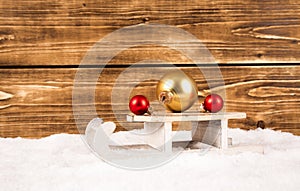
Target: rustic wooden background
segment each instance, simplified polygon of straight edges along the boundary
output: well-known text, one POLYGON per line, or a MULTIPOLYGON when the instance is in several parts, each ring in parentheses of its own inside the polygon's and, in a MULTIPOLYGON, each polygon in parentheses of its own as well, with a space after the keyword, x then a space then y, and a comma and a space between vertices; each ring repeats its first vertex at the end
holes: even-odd
MULTIPOLYGON (((0 137, 42 137, 57 133, 77 133, 72 111, 72 94, 73 82, 78 66, 86 52, 100 39, 114 30, 127 26, 144 23, 155 23, 172 25, 184 29, 202 40, 219 64, 226 84, 227 100, 227 111, 239 111, 247 113, 247 119, 231 121, 228 126, 246 129, 255 129, 259 120, 267 128, 291 132, 300 135, 300 57, 300 0, 208 0, 175 1, 163 0, 123 0, 119 1, 105 0, 51 0, 20 0, 10 1, 0 0, 0 137)), ((119 66, 105 68, 102 79, 97 86, 97 92, 102 96, 96 99, 97 113, 106 120, 114 120, 114 116, 111 110, 110 95, 114 80, 128 65, 146 58, 154 58, 159 57, 167 61, 178 63, 185 72, 193 74, 193 67, 177 53, 162 47, 142 46, 123 52, 114 58, 112 62, 119 66)), ((205 81, 201 75, 193 76, 201 88, 205 88, 205 81)), ((155 85, 150 83, 149 87, 154 89, 155 85)))

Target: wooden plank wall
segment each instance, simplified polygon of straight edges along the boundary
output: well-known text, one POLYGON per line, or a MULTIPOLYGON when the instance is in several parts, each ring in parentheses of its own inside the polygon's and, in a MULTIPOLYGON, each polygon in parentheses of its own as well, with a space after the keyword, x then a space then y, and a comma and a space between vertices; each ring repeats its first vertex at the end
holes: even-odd
MULTIPOLYGON (((72 94, 73 82, 78 66, 86 52, 101 38, 117 29, 127 26, 144 23, 156 23, 176 26, 189 32, 199 38, 210 51, 219 64, 226 86, 227 97, 226 102, 227 111, 237 111, 246 112, 248 117, 244 120, 231 121, 228 126, 249 129, 256 129, 258 121, 263 121, 266 128, 291 132, 300 136, 300 65, 300 1, 296 0, 203 0, 199 1, 139 0, 103 1, 89 0, 42 0, 22 0, 8 1, 0 0, 0 137, 42 137, 57 133, 77 133, 72 111, 72 94)), ((176 52, 162 47, 140 46, 123 52, 115 57, 112 62, 119 66, 105 68, 102 79, 99 80, 96 91, 99 95, 96 100, 97 113, 106 120, 116 120, 111 110, 110 96, 114 80, 130 63, 134 63, 147 58, 158 58, 174 63, 180 63, 181 69, 190 74, 196 81, 200 89, 207 89, 206 82, 200 74, 194 74, 194 67, 176 52)), ((145 94, 155 88, 155 82, 149 82, 140 86, 147 86, 145 94)))

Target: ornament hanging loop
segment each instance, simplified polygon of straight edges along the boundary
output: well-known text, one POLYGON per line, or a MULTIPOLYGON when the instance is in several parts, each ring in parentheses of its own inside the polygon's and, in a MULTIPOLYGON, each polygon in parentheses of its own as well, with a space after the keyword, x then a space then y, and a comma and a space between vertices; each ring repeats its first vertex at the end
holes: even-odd
POLYGON ((155 112, 154 111, 152 107, 150 105, 146 113, 146 114, 151 115, 155 112))

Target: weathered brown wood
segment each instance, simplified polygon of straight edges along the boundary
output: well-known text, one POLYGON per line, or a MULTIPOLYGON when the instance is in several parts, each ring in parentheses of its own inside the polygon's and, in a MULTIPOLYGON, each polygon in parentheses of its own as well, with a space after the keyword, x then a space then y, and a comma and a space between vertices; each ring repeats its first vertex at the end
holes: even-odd
MULTIPOLYGON (((34 0, 30 1, 20 0, 10 1, 0 0, 0 66, 53 65, 78 65, 89 48, 104 36, 121 27, 144 23, 155 23, 173 25, 188 31, 201 40, 209 49, 218 63, 271 62, 300 62, 300 2, 296 0, 265 0, 261 1, 245 0, 222 0, 180 1, 156 0, 152 1, 144 0, 127 0, 117 1, 107 0, 103 1, 93 0, 87 2, 76 0, 46 1, 34 0)), ((136 60, 129 53, 119 57, 116 63, 132 62, 136 60)), ((149 49, 136 49, 142 57, 149 49)))
MULTIPOLYGON (((73 82, 77 69, 0 69, 0 137, 14 137, 18 136, 27 137, 41 137, 56 133, 77 133, 72 111, 72 94, 73 82)), ((225 83, 226 91, 226 105, 227 111, 247 112, 247 120, 233 120, 229 122, 229 127, 237 127, 245 129, 254 129, 260 120, 264 121, 266 128, 291 132, 300 136, 300 130, 299 126, 300 102, 300 66, 270 67, 250 67, 246 66, 242 67, 225 67, 224 65, 221 69, 225 83)), ((99 116, 104 118, 104 120, 115 120, 111 102, 111 91, 116 79, 124 69, 112 68, 104 69, 104 71, 98 81, 96 92, 96 108, 99 116)), ((152 102, 155 98, 151 92, 155 91, 156 81, 147 80, 141 83, 132 92, 132 96, 137 93, 147 95, 152 102)), ((208 90, 206 81, 199 70, 192 67, 184 67, 183 70, 195 79, 200 90, 208 90)), ((113 103, 123 106, 124 110, 118 112, 125 115, 130 111, 127 109, 127 103, 113 103)), ((128 78, 128 80, 124 81, 124 85, 133 83, 136 78, 128 78)), ((88 88, 93 84, 88 82, 84 88, 88 88)), ((218 81, 214 86, 218 89, 218 81)))
MULTIPOLYGON (((93 0, 86 2, 75 0, 52 1, 48 0, 43 1, 37 0, 27 1, 23 0, 9 1, 0 0, 0 136, 11 137, 19 136, 28 137, 40 137, 61 132, 76 133, 72 111, 72 90, 76 67, 67 69, 59 67, 78 65, 87 51, 101 38, 117 29, 127 26, 144 23, 153 23, 173 25, 186 30, 201 40, 208 48, 219 63, 238 63, 242 65, 247 62, 254 63, 258 62, 265 63, 278 62, 284 65, 289 62, 300 63, 300 2, 296 0, 270 0, 254 1, 250 0, 180 1, 157 0, 153 1, 142 0, 102 1, 93 0), (14 67, 25 67, 33 65, 32 69, 14 69, 14 67), (58 65, 59 68, 46 68, 52 65, 58 65), (41 69, 34 68, 38 65, 41 69)), ((238 120, 230 122, 229 126, 247 129, 256 128, 258 120, 263 122, 266 128, 288 131, 300 135, 299 120, 299 85, 300 67, 227 67, 222 68, 227 94, 226 105, 228 111, 245 111, 248 115, 247 120, 238 120)), ((151 46, 147 45, 131 48, 115 56, 112 63, 120 65, 134 63, 148 59, 161 60, 173 63, 188 63, 192 62, 178 51, 155 45, 151 46)), ((96 107, 98 114, 106 120, 115 120, 110 97, 114 81, 123 69, 104 69, 103 76, 99 79, 96 91, 96 107)), ((152 93, 155 87, 155 81, 148 80, 139 84, 132 93, 148 94, 151 101, 155 99, 152 93)), ((194 67, 183 69, 196 79, 199 89, 208 89, 206 81, 200 72, 195 72, 194 67)), ((127 112, 125 103, 113 103, 121 106, 120 115, 127 112)), ((127 85, 133 83, 135 79, 130 77, 123 83, 127 85)), ((188 49, 195 48, 193 44, 181 44, 188 49)), ((217 90, 220 83, 217 81, 213 85, 217 90)), ((93 85, 88 82, 86 89, 93 85)))

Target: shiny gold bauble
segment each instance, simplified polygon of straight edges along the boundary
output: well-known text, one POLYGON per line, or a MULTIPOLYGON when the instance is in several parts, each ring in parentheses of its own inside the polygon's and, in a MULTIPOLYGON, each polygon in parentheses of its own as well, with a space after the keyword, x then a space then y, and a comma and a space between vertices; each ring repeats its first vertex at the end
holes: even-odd
POLYGON ((157 85, 156 94, 159 101, 169 110, 173 112, 182 112, 190 108, 195 102, 198 98, 198 93, 197 86, 194 80, 189 76, 183 72, 179 70, 178 70, 167 73, 160 80, 157 85))

